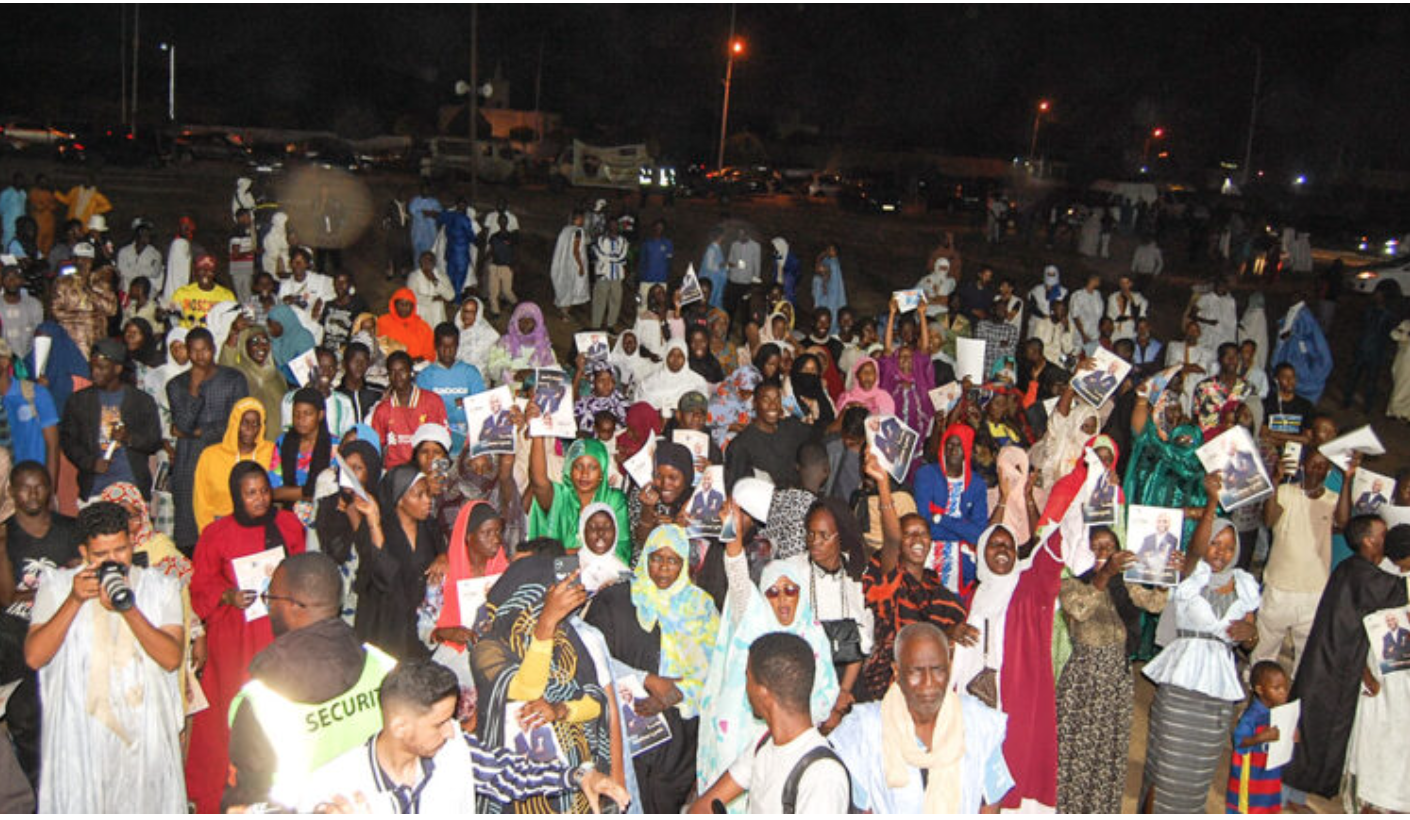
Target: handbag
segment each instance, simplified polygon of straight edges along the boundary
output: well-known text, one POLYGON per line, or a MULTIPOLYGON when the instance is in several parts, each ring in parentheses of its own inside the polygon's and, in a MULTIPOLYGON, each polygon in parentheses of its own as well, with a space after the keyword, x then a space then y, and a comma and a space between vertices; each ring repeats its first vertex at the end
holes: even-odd
POLYGON ((966 691, 991 708, 998 709, 998 671, 988 665, 989 622, 985 619, 984 650, 984 668, 972 678, 966 686, 966 691))
MULTIPOLYGON (((855 619, 844 618, 835 620, 821 621, 832 655, 832 660, 835 665, 846 665, 862 661, 865 657, 862 652, 860 628, 855 619)), ((816 568, 810 564, 810 590, 816 612, 816 568)), ((845 592, 845 581, 839 585, 842 613, 847 612, 845 592)))

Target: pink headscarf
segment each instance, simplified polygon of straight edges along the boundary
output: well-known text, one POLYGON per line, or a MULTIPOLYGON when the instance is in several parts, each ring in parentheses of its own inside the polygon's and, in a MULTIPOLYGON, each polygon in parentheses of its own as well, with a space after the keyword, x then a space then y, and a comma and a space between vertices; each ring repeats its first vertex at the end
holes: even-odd
POLYGON ((840 412, 849 404, 859 404, 865 407, 870 414, 895 415, 895 406, 893 397, 880 387, 881 368, 873 357, 861 357, 854 363, 848 375, 847 388, 837 399, 836 405, 840 412), (858 374, 861 368, 868 364, 872 365, 876 374, 876 379, 871 390, 863 389, 858 380, 858 374))

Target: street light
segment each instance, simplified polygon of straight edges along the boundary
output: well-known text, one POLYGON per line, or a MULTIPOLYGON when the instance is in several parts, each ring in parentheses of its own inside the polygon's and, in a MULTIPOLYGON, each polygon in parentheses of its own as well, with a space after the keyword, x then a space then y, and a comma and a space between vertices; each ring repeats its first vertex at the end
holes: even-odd
POLYGON ((1148 164, 1148 160, 1151 143, 1154 140, 1162 139, 1165 135, 1165 129, 1162 127, 1156 127, 1148 133, 1143 145, 1142 164, 1143 168, 1148 164))
POLYGON ((169 78, 168 89, 168 116, 170 121, 175 122, 176 55, 176 47, 174 43, 163 43, 159 45, 160 50, 169 54, 168 66, 169 78))
POLYGON ((1036 149, 1042 117, 1046 113, 1050 110, 1050 103, 1046 100, 1040 100, 1037 106, 1032 132, 1029 160, 1030 164, 1034 163, 1036 159, 1036 149))
POLYGON ((728 52, 727 69, 724 81, 724 93, 718 151, 717 156, 717 169, 722 169, 723 165, 728 116, 733 63, 736 57, 744 55, 744 43, 740 38, 731 37, 728 52))

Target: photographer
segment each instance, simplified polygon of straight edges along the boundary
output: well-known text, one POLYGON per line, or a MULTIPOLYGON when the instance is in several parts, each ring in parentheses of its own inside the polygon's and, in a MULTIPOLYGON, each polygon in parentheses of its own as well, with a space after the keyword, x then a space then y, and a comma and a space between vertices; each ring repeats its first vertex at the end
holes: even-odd
POLYGON ((182 657, 184 630, 179 583, 157 571, 133 566, 127 512, 118 504, 100 501, 84 509, 78 518, 82 566, 47 572, 35 599, 25 650, 26 663, 38 671, 43 708, 39 810, 44 813, 184 813, 186 805, 178 734, 182 725, 182 705, 176 672, 182 657))

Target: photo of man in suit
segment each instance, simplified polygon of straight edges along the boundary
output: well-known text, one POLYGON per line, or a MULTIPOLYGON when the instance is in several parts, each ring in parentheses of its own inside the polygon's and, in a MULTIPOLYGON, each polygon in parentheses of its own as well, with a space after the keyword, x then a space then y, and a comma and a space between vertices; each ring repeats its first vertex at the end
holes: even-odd
POLYGON ((691 501, 688 515, 691 520, 702 523, 718 523, 724 500, 724 496, 722 492, 714 487, 711 471, 707 469, 702 475, 701 482, 691 501))
POLYGON ((1410 630, 1400 624, 1399 620, 1394 613, 1388 613, 1385 617, 1385 621, 1387 630, 1382 640, 1380 669, 1383 673, 1410 668, 1410 630))
POLYGON ((489 401, 489 414, 483 421, 474 453, 479 454, 494 452, 513 453, 514 424, 510 412, 505 407, 497 394, 491 394, 489 401))
POLYGON ((1373 480, 1370 489, 1362 493, 1355 503, 1354 515, 1376 514, 1382 506, 1388 502, 1384 492, 1384 482, 1378 478, 1373 480))

